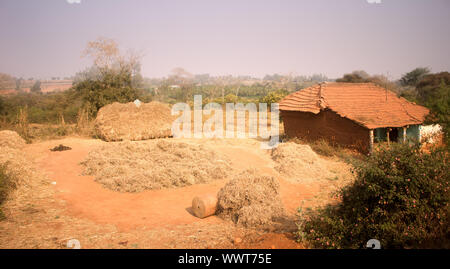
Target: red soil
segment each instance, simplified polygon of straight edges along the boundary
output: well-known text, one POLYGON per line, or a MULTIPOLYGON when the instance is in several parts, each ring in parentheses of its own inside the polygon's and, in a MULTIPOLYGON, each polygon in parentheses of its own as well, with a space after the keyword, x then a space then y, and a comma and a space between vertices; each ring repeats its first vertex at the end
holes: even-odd
MULTIPOLYGON (((197 223, 220 225, 224 221, 215 216, 204 219, 199 219, 193 216, 190 211, 192 200, 196 195, 215 193, 226 183, 222 180, 207 184, 196 185, 177 189, 151 190, 138 193, 118 193, 102 187, 92 176, 81 176, 82 168, 79 163, 84 160, 89 151, 103 143, 97 140, 89 140, 69 138, 59 141, 49 141, 30 145, 29 150, 38 156, 37 163, 43 171, 47 173, 51 181, 56 182, 55 186, 57 197, 65 201, 66 213, 77 218, 87 219, 98 224, 113 224, 121 231, 125 232, 137 229, 146 230, 161 228, 169 228, 174 226, 197 223), (63 144, 72 148, 72 150, 60 152, 52 152, 48 150, 58 144, 63 144)), ((238 169, 254 168, 268 175, 279 176, 273 168, 273 164, 269 154, 258 148, 246 146, 225 146, 221 145, 217 147, 232 160, 232 166, 238 169)), ((320 191, 321 185, 293 184, 279 177, 281 185, 281 193, 282 199, 288 212, 294 213, 303 201, 309 201, 320 191)), ((259 238, 253 238, 235 245, 240 248, 300 248, 290 234, 265 234, 259 238)))

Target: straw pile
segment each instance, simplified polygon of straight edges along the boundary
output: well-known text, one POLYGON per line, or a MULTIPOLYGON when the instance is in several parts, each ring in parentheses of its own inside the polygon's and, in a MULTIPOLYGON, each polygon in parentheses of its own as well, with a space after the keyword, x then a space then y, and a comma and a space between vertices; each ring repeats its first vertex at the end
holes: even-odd
POLYGON ((4 130, 5 131, 0 131, 0 148, 9 147, 9 148, 18 149, 22 149, 25 145, 26 144, 24 140, 15 132, 14 131, 4 130))
POLYGON ((7 174, 14 178, 15 182, 13 183, 21 183, 28 180, 35 172, 30 161, 26 157, 22 150, 26 144, 24 140, 14 131, 0 131, 0 165, 6 165, 6 170, 7 174))
POLYGON ((206 146, 200 145, 193 145, 168 139, 147 141, 111 143, 90 152, 86 160, 81 164, 85 166, 83 174, 95 176, 95 180, 111 190, 122 192, 139 192, 152 189, 174 188, 209 182, 226 178, 232 173, 232 168, 227 164, 229 160, 206 146))
POLYGON ((335 175, 329 171, 324 160, 320 159, 316 153, 311 149, 309 145, 304 145, 291 142, 279 144, 276 148, 272 150, 272 158, 277 164, 275 169, 282 174, 287 176, 296 182, 301 182, 325 179, 329 178, 335 175))
POLYGON ((279 183, 276 178, 258 175, 254 170, 249 170, 244 172, 226 184, 218 193, 218 215, 226 219, 230 219, 235 223, 244 227, 263 228, 271 227, 284 216, 284 210, 281 201, 279 190, 280 188, 279 183))
POLYGON ((176 117, 172 116, 170 107, 165 104, 157 102, 143 103, 138 107, 133 103, 122 104, 118 102, 104 106, 100 109, 95 120, 95 132, 100 138, 106 141, 116 141, 129 140, 133 141, 167 137, 171 136, 171 131, 172 123, 176 117))

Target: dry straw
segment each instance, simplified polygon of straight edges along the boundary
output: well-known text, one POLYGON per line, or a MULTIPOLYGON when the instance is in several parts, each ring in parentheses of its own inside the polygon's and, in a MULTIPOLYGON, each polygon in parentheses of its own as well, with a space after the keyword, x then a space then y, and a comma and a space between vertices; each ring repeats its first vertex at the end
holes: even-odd
POLYGON ((95 123, 95 129, 97 136, 106 141, 116 141, 129 140, 133 141, 157 138, 163 138, 171 136, 172 123, 176 117, 172 116, 170 106, 157 102, 151 102, 149 103, 142 103, 139 107, 132 103, 123 104, 115 103, 102 107, 99 111, 95 123))
POLYGON ((252 170, 247 170, 226 184, 218 193, 218 210, 219 216, 226 219, 230 219, 235 223, 244 227, 261 228, 275 227, 273 225, 283 219, 284 211, 281 201, 280 194, 280 186, 278 181, 272 177, 258 175, 256 171, 252 170))
POLYGON ((291 142, 278 144, 278 147, 272 150, 272 158, 277 164, 274 169, 296 182, 307 182, 317 180, 326 179, 335 176, 328 169, 326 162, 322 159, 313 151, 309 145, 304 145, 291 142))
POLYGON ((29 181, 29 179, 35 172, 30 161, 26 157, 22 150, 26 144, 24 140, 14 131, 4 130, 6 131, 0 131, 0 165, 7 164, 7 173, 15 179, 15 183, 23 183, 29 181))
POLYGON ((95 180, 107 188, 121 192, 140 192, 146 190, 180 187, 209 182, 227 178, 233 170, 228 164, 229 160, 224 156, 204 145, 193 145, 168 139, 132 142, 109 143, 98 149, 91 151, 86 160, 82 163, 85 167, 84 174, 95 176, 95 180))

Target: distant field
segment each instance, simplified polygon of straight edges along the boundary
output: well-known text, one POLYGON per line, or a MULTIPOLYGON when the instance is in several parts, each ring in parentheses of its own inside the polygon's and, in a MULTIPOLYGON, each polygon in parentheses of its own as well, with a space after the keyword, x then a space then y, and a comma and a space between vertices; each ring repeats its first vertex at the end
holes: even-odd
MULTIPOLYGON (((70 80, 53 80, 51 81, 41 81, 41 90, 43 93, 47 93, 63 91, 68 90, 71 86, 72 88, 72 81, 70 80)), ((0 90, 0 95, 7 95, 19 93, 14 89, 16 88, 10 88, 8 89, 4 89, 0 90)), ((22 91, 27 92, 29 92, 31 88, 34 83, 34 81, 26 81, 22 87, 22 91)))

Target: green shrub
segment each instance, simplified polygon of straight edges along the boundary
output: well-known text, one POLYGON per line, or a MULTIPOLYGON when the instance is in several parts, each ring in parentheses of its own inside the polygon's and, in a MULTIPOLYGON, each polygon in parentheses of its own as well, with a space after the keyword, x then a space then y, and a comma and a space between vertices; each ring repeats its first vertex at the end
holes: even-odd
POLYGON ((0 220, 3 220, 5 217, 2 211, 1 206, 5 200, 6 200, 11 189, 15 187, 14 181, 12 177, 11 176, 7 174, 6 170, 7 168, 7 164, 0 164, 0 220))
POLYGON ((298 235, 299 240, 304 240, 315 248, 363 248, 369 239, 376 239, 380 241, 383 248, 413 248, 450 246, 450 214, 449 210, 450 196, 450 173, 448 165, 448 153, 444 148, 432 149, 430 153, 421 152, 419 145, 410 146, 403 144, 393 144, 390 149, 384 148, 370 156, 367 161, 357 166, 354 171, 357 177, 354 183, 349 185, 338 192, 339 203, 327 206, 316 211, 301 212, 298 235))
POLYGON ((273 91, 269 92, 266 96, 260 98, 259 102, 262 103, 267 103, 267 104, 270 109, 270 105, 273 103, 277 103, 279 102, 285 97, 289 94, 286 90, 276 90, 278 91, 273 91))
POLYGON ((97 77, 89 77, 74 84, 75 91, 82 97, 84 104, 90 108, 92 114, 95 115, 101 107, 114 102, 124 103, 131 102, 139 98, 140 92, 134 85, 132 71, 128 69, 120 69, 119 71, 109 70, 106 71, 97 77))

